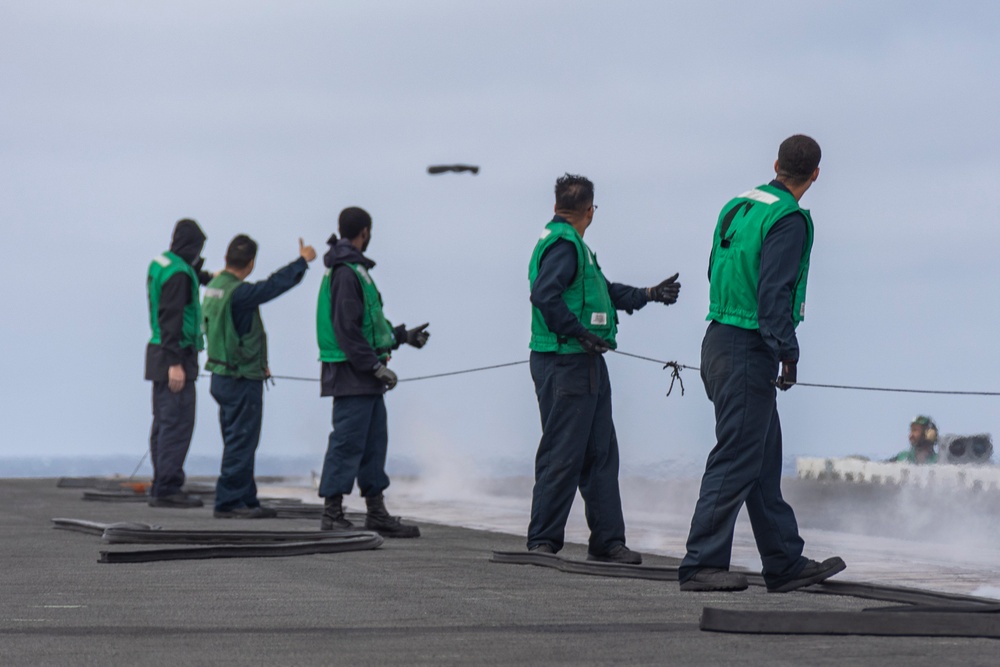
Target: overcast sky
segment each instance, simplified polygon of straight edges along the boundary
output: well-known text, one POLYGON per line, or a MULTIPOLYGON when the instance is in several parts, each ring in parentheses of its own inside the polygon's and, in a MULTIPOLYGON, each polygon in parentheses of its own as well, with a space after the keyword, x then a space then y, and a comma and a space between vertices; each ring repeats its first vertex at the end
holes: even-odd
MULTIPOLYGON (((143 380, 144 347, 149 336, 144 277, 150 259, 167 248, 175 220, 193 216, 207 233, 206 267, 218 269, 230 238, 244 231, 259 241, 257 280, 295 258, 300 235, 322 255, 342 207, 361 205, 375 218, 370 253, 390 320, 432 326, 426 349, 402 349, 391 362, 401 378, 526 359, 530 321, 526 262, 551 213, 553 180, 567 170, 593 179, 600 209, 586 238, 611 280, 646 287, 679 270, 684 287, 678 304, 621 316, 620 350, 697 366, 707 310, 707 263, 717 211, 730 197, 770 179, 779 141, 796 132, 814 136, 824 149, 820 179, 802 200, 817 224, 798 378, 804 382, 1000 391, 996 341, 999 228, 994 200, 1000 175, 998 6, 987 2, 458 2, 98 2, 6 0, 0 7, 0 193, 3 381, 1 455, 11 456, 141 455, 148 443, 151 386, 143 380), (426 175, 428 164, 460 161, 481 165, 480 175, 426 175)), ((541 428, 528 367, 403 384, 389 394, 390 454, 440 466, 529 471, 541 428)), ((881 394, 799 387, 779 397, 786 455, 889 455, 906 447, 907 423, 918 413, 932 414, 944 433, 1000 432, 1000 399, 881 394)), ((714 442, 714 417, 696 372, 684 373, 686 393, 664 397, 669 375, 654 364, 611 355, 614 406, 625 472, 701 465, 714 442)), ((261 454, 322 457, 329 428, 331 399, 319 399, 317 383, 281 381, 267 394, 261 454)), ((299 287, 263 308, 275 374, 318 377, 314 306, 323 267, 316 261, 299 287)), ((221 448, 215 405, 202 379, 192 455, 217 455, 221 448)))

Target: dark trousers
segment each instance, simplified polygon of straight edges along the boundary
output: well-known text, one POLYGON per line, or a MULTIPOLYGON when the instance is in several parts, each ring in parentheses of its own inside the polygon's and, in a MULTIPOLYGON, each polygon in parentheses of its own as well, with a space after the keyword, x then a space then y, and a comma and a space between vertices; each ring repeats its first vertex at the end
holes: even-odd
POLYGON ((578 354, 560 355, 553 353, 531 352, 530 367, 538 401, 543 431, 535 461, 535 480, 527 539, 528 548, 547 543, 557 551, 563 547, 565 526, 578 488, 583 498, 587 523, 590 529, 589 552, 596 555, 604 555, 614 547, 625 543, 625 529, 618 482, 619 452, 612 416, 611 389, 606 363, 602 355, 578 354))
POLYGON ((687 552, 678 572, 682 583, 702 568, 729 568, 734 529, 740 508, 745 504, 762 562, 764 579, 768 585, 781 584, 797 575, 807 562, 802 556, 803 545, 792 508, 783 500, 780 489, 782 442, 774 384, 779 360, 758 332, 711 322, 702 344, 701 373, 708 397, 715 406, 717 444, 709 454, 687 543, 687 552))
POLYGON ((166 381, 153 383, 152 396, 153 420, 150 435, 150 452, 154 475, 150 495, 156 497, 168 496, 180 493, 185 480, 183 467, 189 448, 194 429, 196 400, 195 383, 193 379, 186 382, 183 389, 178 393, 171 392, 166 381))
POLYGON ((373 395, 343 396, 335 397, 333 403, 333 430, 330 434, 319 487, 319 496, 326 498, 339 494, 350 495, 356 479, 362 497, 379 496, 389 485, 390 481, 385 471, 388 441, 387 416, 383 394, 373 395))
POLYGON ((255 455, 260 439, 263 404, 263 381, 231 377, 213 373, 211 381, 211 393, 219 406, 219 417, 223 442, 223 451, 220 473, 216 484, 215 511, 228 511, 235 508, 259 506, 254 478, 255 455))

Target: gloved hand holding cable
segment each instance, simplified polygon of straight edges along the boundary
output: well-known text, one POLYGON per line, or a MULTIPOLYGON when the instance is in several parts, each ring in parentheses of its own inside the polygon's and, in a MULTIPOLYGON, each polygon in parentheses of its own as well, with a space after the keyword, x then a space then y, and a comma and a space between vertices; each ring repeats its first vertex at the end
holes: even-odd
POLYGON ((389 391, 394 388, 398 382, 398 377, 394 372, 382 363, 380 361, 374 368, 373 370, 375 377, 384 383, 389 391))
POLYGON ((786 391, 796 384, 797 378, 797 361, 793 360, 789 360, 781 362, 781 371, 775 383, 779 390, 786 391))

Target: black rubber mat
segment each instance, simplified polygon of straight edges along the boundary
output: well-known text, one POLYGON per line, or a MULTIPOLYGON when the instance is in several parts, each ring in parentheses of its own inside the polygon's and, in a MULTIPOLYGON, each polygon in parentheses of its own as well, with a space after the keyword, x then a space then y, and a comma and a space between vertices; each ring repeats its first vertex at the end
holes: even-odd
POLYGON ((222 544, 304 542, 337 540, 349 537, 366 537, 376 533, 364 531, 281 531, 247 530, 138 530, 129 527, 111 526, 102 533, 102 541, 109 544, 222 544))
POLYGON ((125 551, 100 551, 99 563, 132 563, 177 560, 190 560, 224 558, 240 558, 281 557, 346 552, 376 549, 383 544, 383 538, 375 533, 347 537, 343 537, 311 542, 291 542, 275 544, 257 544, 214 546, 183 547, 168 549, 160 549, 125 551))
POLYGON ((137 493, 131 490, 121 489, 123 490, 91 491, 84 491, 82 498, 85 501, 110 502, 148 503, 150 497, 143 493, 137 493))
POLYGON ((865 609, 866 612, 930 612, 953 613, 963 613, 967 612, 1000 614, 1000 603, 993 601, 992 603, 980 604, 973 604, 958 602, 954 604, 944 605, 906 605, 894 607, 878 607, 865 609))
MULTIPOLYGON (((910 588, 841 581, 830 581, 803 588, 796 592, 839 595, 912 605, 936 605, 949 607, 967 605, 977 608, 996 604, 996 600, 958 594, 943 593, 910 588)), ((655 567, 639 565, 624 565, 567 559, 557 555, 523 551, 513 552, 502 552, 494 551, 491 561, 501 563, 538 565, 572 573, 602 576, 625 577, 677 582, 677 567, 655 567)), ((745 573, 751 586, 764 587, 763 576, 753 573, 745 573)))
POLYGON ((875 611, 851 612, 765 611, 727 610, 705 607, 702 614, 700 628, 706 631, 752 634, 787 634, 848 635, 948 637, 1000 638, 1000 624, 995 614, 978 612, 930 611, 923 612, 875 611))
POLYGON ((54 527, 101 536, 106 544, 229 544, 334 541, 357 537, 369 537, 376 534, 372 531, 281 531, 257 530, 171 530, 152 525, 134 522, 103 523, 67 518, 54 518, 54 527))
POLYGON ((63 477, 58 479, 57 484, 57 488, 87 488, 101 490, 115 490, 121 488, 121 484, 126 480, 119 479, 96 477, 63 477))
POLYGON ((978 607, 987 607, 997 604, 997 600, 955 593, 947 593, 911 588, 860 582, 831 580, 820 584, 801 589, 808 593, 842 595, 859 598, 913 605, 949 607, 971 605, 978 607))
POLYGON ((514 564, 528 564, 551 568, 566 572, 611 577, 635 578, 677 582, 677 568, 619 564, 596 561, 587 561, 568 559, 557 555, 523 551, 494 551, 490 562, 514 564))
POLYGON ((69 518, 53 518, 51 520, 56 528, 101 536, 108 528, 115 527, 128 528, 132 530, 143 531, 150 531, 161 530, 161 526, 134 522, 127 522, 105 523, 69 518))

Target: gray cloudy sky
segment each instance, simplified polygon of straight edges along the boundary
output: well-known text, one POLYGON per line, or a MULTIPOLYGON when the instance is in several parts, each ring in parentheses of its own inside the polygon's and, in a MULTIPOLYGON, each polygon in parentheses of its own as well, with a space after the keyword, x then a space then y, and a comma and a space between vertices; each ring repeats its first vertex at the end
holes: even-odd
MULTIPOLYGON (((707 306, 707 259, 717 211, 728 198, 769 179, 778 143, 790 133, 810 133, 824 147, 821 178, 803 200, 817 221, 807 320, 800 328, 803 382, 1000 391, 995 343, 998 228, 993 198, 999 178, 997 4, 985 2, 457 2, 94 2, 9 0, 0 5, 0 281, 3 285, 0 348, 5 352, 0 455, 140 455, 146 446, 151 404, 142 366, 148 330, 144 285, 147 262, 167 247, 175 220, 192 215, 207 232, 206 265, 218 269, 230 237, 244 231, 261 242, 257 279, 296 257, 299 235, 323 252, 340 208, 360 204, 375 217, 372 255, 388 313, 395 322, 431 322, 432 340, 424 350, 403 349, 392 361, 401 378, 528 358, 527 267, 535 239, 551 213, 553 181, 566 170, 594 179, 600 211, 587 237, 611 279, 644 287, 680 270, 684 287, 679 304, 623 316, 619 345, 624 351, 697 365, 707 306), (426 165, 456 160, 482 165, 480 175, 427 176, 426 165)), ((522 367, 403 385, 389 395, 392 452, 432 466, 517 463, 529 471, 540 428, 528 368, 522 367)), ((999 399, 861 393, 801 387, 780 396, 787 454, 889 454, 904 447, 909 419, 930 412, 944 432, 1000 432, 999 399)), ((642 471, 674 461, 700 466, 714 441, 712 411, 695 372, 684 373, 687 395, 663 397, 669 377, 653 363, 610 357, 624 470, 642 471)), ((321 457, 329 428, 330 403, 314 384, 284 381, 267 394, 261 454, 321 457)), ((299 288, 263 308, 276 374, 317 376, 313 313, 322 268, 316 262, 299 288)), ((199 381, 199 420, 191 454, 216 455, 221 447, 213 400, 199 381)))

